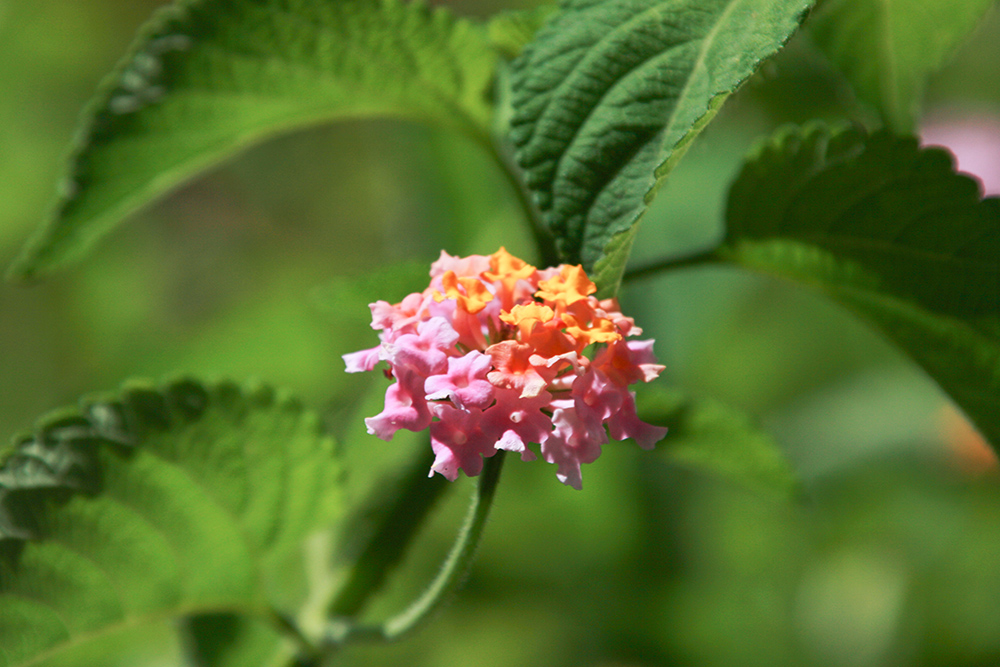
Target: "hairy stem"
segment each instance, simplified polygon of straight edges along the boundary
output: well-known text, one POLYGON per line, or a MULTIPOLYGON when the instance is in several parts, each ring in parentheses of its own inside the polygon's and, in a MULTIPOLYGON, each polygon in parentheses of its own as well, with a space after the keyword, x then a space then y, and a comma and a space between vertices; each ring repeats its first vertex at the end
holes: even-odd
POLYGON ((426 620, 444 603, 463 581, 472 563, 490 511, 501 471, 505 452, 500 451, 492 457, 485 460, 484 467, 465 522, 452 549, 437 576, 425 592, 404 611, 381 624, 373 626, 359 625, 348 619, 334 619, 329 623, 325 639, 329 644, 328 655, 332 655, 338 647, 350 642, 363 641, 385 642, 398 640, 415 629, 426 620))
POLYGON ((417 457, 399 477, 398 488, 394 489, 390 501, 386 502, 386 485, 379 484, 373 499, 368 502, 358 521, 350 526, 347 533, 369 535, 352 557, 353 564, 346 578, 326 609, 329 616, 344 617, 354 616, 360 612, 371 596, 380 589, 386 577, 402 559, 407 548, 433 508, 451 485, 440 474, 428 479, 427 473, 433 462, 433 455, 428 444, 425 454, 417 457))

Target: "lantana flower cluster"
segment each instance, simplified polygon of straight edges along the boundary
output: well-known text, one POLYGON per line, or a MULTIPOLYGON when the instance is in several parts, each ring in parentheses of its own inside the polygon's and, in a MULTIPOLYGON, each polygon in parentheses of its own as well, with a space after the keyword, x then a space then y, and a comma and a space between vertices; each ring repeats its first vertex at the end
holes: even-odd
POLYGON ((473 477, 481 472, 484 459, 504 450, 518 453, 525 462, 537 458, 527 445, 537 442, 543 459, 558 466, 557 477, 565 484, 581 489, 581 464, 594 462, 609 439, 633 438, 643 449, 651 449, 667 431, 639 420, 630 384, 654 380, 664 368, 655 362, 651 340, 626 340, 641 333, 634 320, 622 314, 615 299, 595 299, 596 287, 580 266, 565 265, 540 270, 502 249, 490 256, 453 257, 444 252, 431 266, 429 287, 393 305, 381 300, 371 304, 372 327, 380 332, 381 345, 343 356, 349 373, 372 370, 382 361, 388 362, 387 376, 396 381, 387 388, 384 411, 365 420, 369 433, 389 441, 400 428, 418 431, 429 428, 435 460, 431 469, 454 481, 460 470, 473 477))

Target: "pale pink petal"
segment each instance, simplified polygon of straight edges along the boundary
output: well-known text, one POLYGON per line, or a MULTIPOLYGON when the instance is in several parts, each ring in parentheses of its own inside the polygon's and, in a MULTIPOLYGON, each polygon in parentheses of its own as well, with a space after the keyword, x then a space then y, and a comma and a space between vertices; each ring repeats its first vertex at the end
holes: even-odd
POLYGON ((490 269, 490 256, 472 255, 464 258, 450 255, 442 250, 438 260, 431 264, 430 278, 437 278, 448 271, 452 271, 459 277, 475 277, 490 269))
POLYGON ((484 432, 479 414, 463 411, 444 404, 436 404, 433 409, 439 420, 430 424, 431 445, 436 457, 431 470, 440 473, 453 482, 457 477, 460 469, 470 476, 476 476, 482 471, 483 457, 493 456, 496 452, 495 444, 497 440, 496 434, 492 432, 484 432))
POLYGON ((530 443, 543 444, 551 434, 553 426, 551 418, 541 410, 551 406, 551 395, 545 392, 530 398, 521 398, 516 390, 504 389, 496 389, 496 404, 485 411, 483 421, 491 431, 501 433, 495 448, 520 453, 522 460, 529 461, 535 458, 534 453, 526 447, 530 443))
POLYGON ((493 401, 493 385, 485 378, 493 362, 489 356, 477 351, 472 351, 461 357, 449 357, 447 373, 428 377, 424 386, 427 400, 437 400, 450 399, 456 407, 467 410, 475 408, 481 410, 487 408, 493 401))
POLYGON ((571 394, 574 400, 574 407, 578 415, 587 423, 589 428, 593 429, 602 424, 611 416, 619 411, 624 400, 628 395, 627 389, 611 382, 607 376, 598 369, 592 368, 577 378, 573 384, 571 394))
POLYGON ((353 373, 373 370, 380 360, 381 346, 376 347, 342 355, 346 366, 346 372, 353 373))
POLYGON ((448 352, 452 349, 459 336, 445 318, 435 317, 418 325, 416 334, 404 334, 399 336, 391 343, 383 344, 387 355, 394 367, 399 366, 406 367, 426 376, 443 372, 447 369, 448 352))
POLYGON ((655 444, 664 438, 669 429, 645 423, 637 417, 633 393, 629 393, 617 414, 611 417, 608 422, 609 430, 611 437, 617 440, 632 438, 642 449, 651 450, 655 444))
POLYGON ((597 430, 591 429, 576 413, 574 409, 556 409, 553 413, 552 420, 555 428, 552 434, 541 447, 542 456, 547 461, 557 465, 557 478, 562 482, 578 490, 582 488, 581 465, 595 461, 600 455, 602 446, 608 439, 603 427, 597 430))
POLYGON ((652 339, 637 341, 629 341, 625 344, 629 350, 632 361, 642 373, 642 378, 644 382, 649 382, 658 377, 661 372, 665 369, 665 366, 656 363, 656 359, 652 350, 654 342, 652 339))
POLYGON ((397 382, 388 387, 385 397, 385 409, 374 417, 365 419, 368 432, 384 440, 391 440, 397 430, 403 428, 413 431, 421 431, 431 424, 431 415, 422 391, 422 377, 409 375, 395 368, 394 373, 403 373, 402 380, 397 375, 397 382), (421 386, 419 390, 413 386, 418 381, 421 386))

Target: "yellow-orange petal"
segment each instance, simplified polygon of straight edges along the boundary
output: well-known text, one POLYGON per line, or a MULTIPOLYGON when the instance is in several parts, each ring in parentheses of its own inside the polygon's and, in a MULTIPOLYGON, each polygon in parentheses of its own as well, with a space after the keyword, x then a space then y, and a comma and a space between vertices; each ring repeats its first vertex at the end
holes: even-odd
MULTIPOLYGON (((472 277, 458 277, 455 272, 449 270, 442 275, 442 285, 445 289, 445 296, 456 299, 458 307, 462 310, 471 314, 477 313, 484 309, 487 304, 493 300, 493 296, 479 279, 472 277), (459 285, 464 289, 464 293, 459 290, 459 285)), ((434 296, 435 300, 440 302, 443 298, 438 298, 439 293, 435 292, 434 296)))
POLYGON ((554 317, 554 311, 549 307, 538 303, 532 302, 527 304, 518 304, 509 311, 501 311, 500 320, 518 328, 519 338, 522 342, 528 342, 537 326, 551 321, 554 317))
POLYGON ((581 265, 561 265, 559 274, 548 280, 541 281, 535 296, 544 300, 567 306, 586 298, 597 291, 596 286, 587 276, 581 265))
POLYGON ((537 320, 543 322, 547 322, 553 319, 554 315, 554 311, 549 307, 535 302, 524 304, 519 304, 515 306, 508 312, 502 312, 500 316, 501 320, 515 326, 526 320, 537 320))
POLYGON ((483 277, 491 281, 501 280, 505 278, 514 278, 512 279, 528 278, 535 272, 536 268, 523 260, 511 254, 502 246, 497 252, 493 253, 490 257, 490 271, 484 272, 483 277))
POLYGON ((566 332, 580 343, 583 347, 595 343, 610 343, 623 338, 615 325, 611 320, 603 318, 594 318, 589 328, 579 322, 571 315, 566 314, 561 318, 567 325, 566 332))

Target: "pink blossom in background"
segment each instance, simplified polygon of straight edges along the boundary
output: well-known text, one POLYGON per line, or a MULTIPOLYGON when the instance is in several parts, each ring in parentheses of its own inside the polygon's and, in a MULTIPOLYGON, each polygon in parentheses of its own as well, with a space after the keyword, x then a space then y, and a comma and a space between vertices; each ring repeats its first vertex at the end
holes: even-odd
POLYGON ((371 304, 373 329, 379 330, 380 346, 344 355, 347 372, 372 371, 381 361, 388 362, 388 374, 394 381, 386 390, 384 411, 365 420, 369 433, 389 441, 400 428, 416 431, 429 429, 435 460, 430 470, 455 481, 460 470, 473 477, 482 471, 483 459, 503 450, 517 452, 525 462, 537 458, 528 445, 538 444, 543 460, 556 464, 558 480, 577 489, 582 488, 580 465, 596 461, 608 439, 633 439, 646 450, 665 436, 667 429, 640 421, 629 385, 655 380, 664 367, 655 363, 651 340, 626 341, 626 337, 642 334, 632 319, 622 315, 615 299, 600 301, 593 295, 597 289, 580 266, 563 265, 541 271, 501 249, 490 256, 453 257, 444 252, 431 266, 429 287, 393 305, 381 301, 371 304))
POLYGON ((921 131, 921 144, 939 146, 949 149, 956 160, 958 170, 976 177, 981 183, 986 196, 1000 195, 1000 116, 982 114, 962 116, 943 116, 926 121, 921 131))

